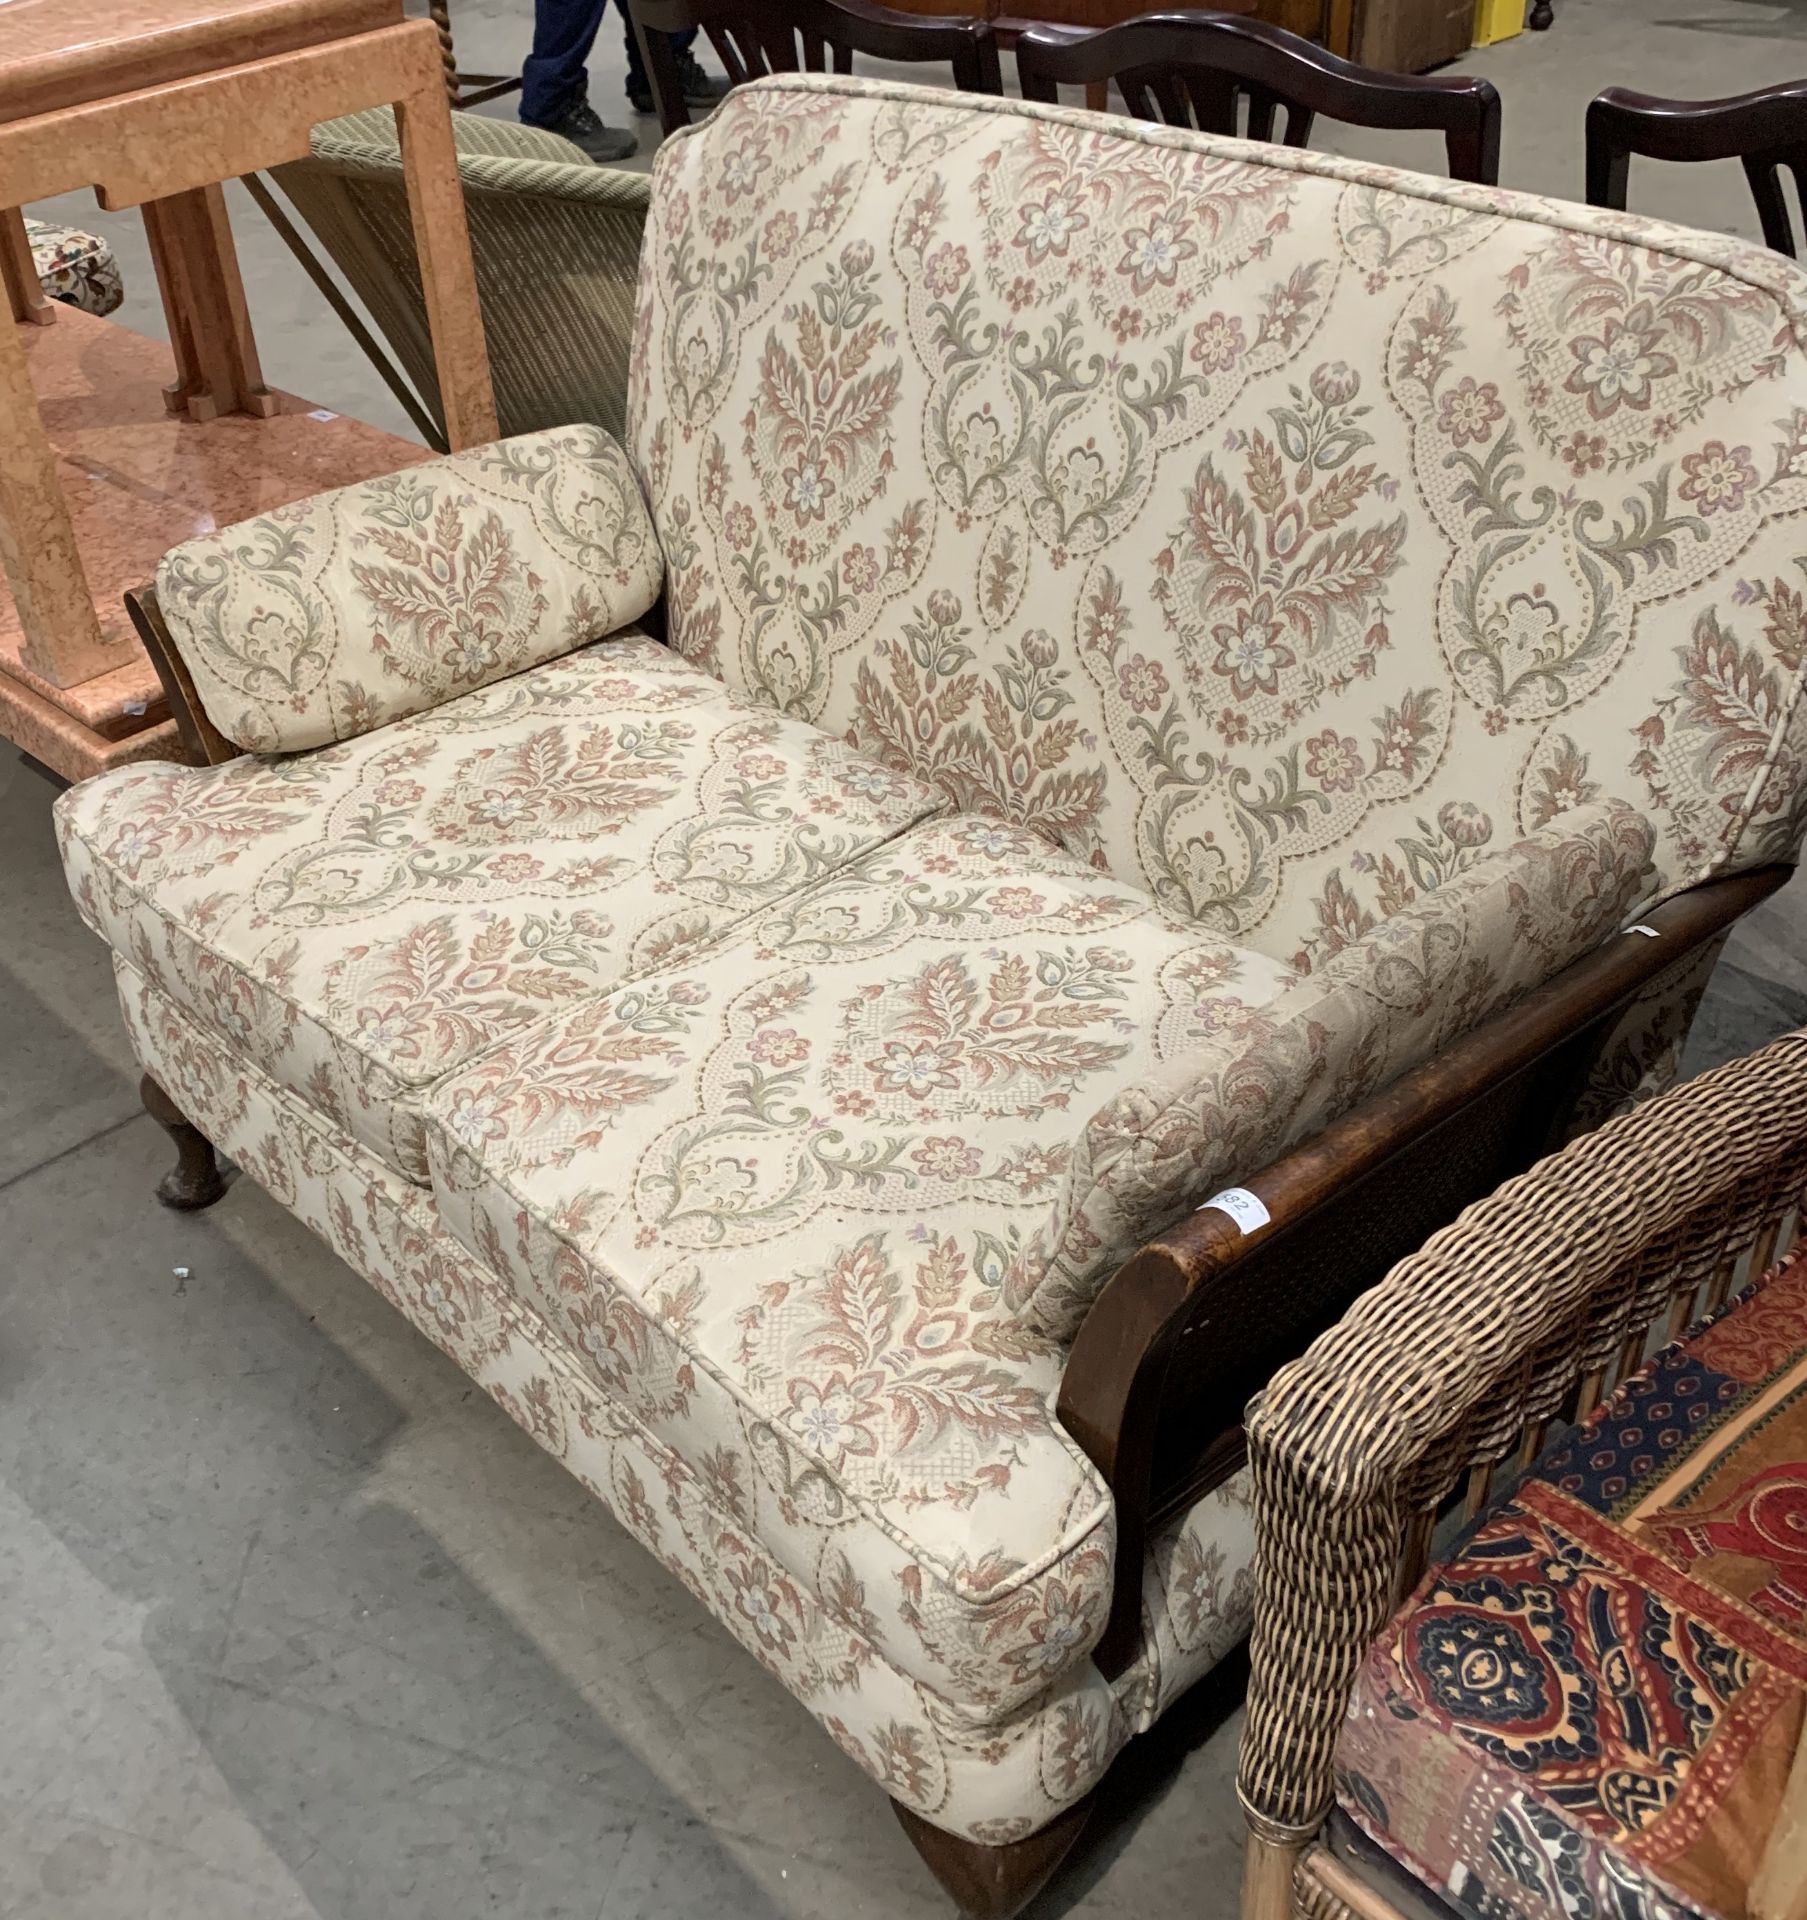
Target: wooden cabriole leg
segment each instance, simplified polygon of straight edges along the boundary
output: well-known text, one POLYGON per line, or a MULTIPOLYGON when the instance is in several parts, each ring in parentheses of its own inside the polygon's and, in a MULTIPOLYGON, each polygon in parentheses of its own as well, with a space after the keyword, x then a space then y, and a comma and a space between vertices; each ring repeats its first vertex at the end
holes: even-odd
POLYGON ((147 1072, 141 1080, 141 1098, 146 1111, 170 1135, 178 1150, 178 1163, 157 1186, 157 1198, 164 1206, 183 1211, 193 1211, 208 1207, 224 1195, 225 1185, 212 1144, 190 1123, 158 1081, 147 1072))
POLYGON ((1051 1824, 1023 1840, 1000 1846, 984 1846, 939 1829, 897 1801, 892 1803, 902 1826, 931 1872, 969 1920, 1012 1920, 1048 1881, 1078 1839, 1092 1809, 1090 1794, 1059 1814, 1051 1824))

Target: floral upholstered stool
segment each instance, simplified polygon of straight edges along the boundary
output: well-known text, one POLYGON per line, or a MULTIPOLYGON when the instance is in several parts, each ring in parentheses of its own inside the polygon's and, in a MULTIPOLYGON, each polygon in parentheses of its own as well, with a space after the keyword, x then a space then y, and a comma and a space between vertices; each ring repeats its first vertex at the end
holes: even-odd
POLYGON ((1807 1698, 1807 1250, 1685 1340, 1667 1348, 1540 1460, 1532 1474, 1424 1581, 1367 1655, 1336 1752, 1341 1812, 1415 1877, 1467 1914, 1510 1920, 1734 1920, 1799 1912, 1800 1876, 1784 1856, 1802 1781, 1789 1782, 1807 1698))
POLYGON ((114 251, 105 239, 85 231, 28 217, 24 224, 36 273, 48 297, 100 317, 113 313, 123 302, 123 287, 114 251))

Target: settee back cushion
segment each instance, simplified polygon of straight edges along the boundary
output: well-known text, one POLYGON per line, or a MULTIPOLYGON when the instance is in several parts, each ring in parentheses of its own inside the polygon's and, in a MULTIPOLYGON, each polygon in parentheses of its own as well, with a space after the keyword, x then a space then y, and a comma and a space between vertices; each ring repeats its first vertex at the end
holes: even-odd
POLYGON ((673 643, 729 680, 931 779, 960 807, 1027 821, 1188 917, 1279 958, 1317 962, 1467 864, 1581 804, 1624 799, 1657 822, 1653 892, 1796 852, 1801 832, 1807 393, 1799 270, 1725 237, 1317 155, 1044 108, 830 77, 790 76, 736 91, 707 124, 661 149, 644 261, 629 442, 666 549, 673 643))
POLYGON ((163 615, 209 719, 235 745, 270 753, 317 747, 354 736, 576 649, 627 625, 650 606, 660 590, 663 563, 636 481, 620 445, 598 427, 578 425, 505 440, 310 498, 179 545, 163 558, 155 581, 163 615))

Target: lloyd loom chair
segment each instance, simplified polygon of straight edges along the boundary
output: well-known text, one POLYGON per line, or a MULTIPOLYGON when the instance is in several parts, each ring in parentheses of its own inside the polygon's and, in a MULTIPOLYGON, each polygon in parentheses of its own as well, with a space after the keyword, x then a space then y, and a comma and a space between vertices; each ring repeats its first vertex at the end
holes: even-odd
MULTIPOLYGON (((571 144, 537 129, 466 113, 453 113, 453 124, 501 432, 504 437, 584 420, 619 434, 623 427, 635 287, 651 185, 647 176, 593 165, 571 144)), ((315 131, 310 158, 274 169, 275 179, 370 314, 388 346, 373 338, 261 180, 247 181, 260 204, 430 444, 444 450, 443 425, 392 114, 381 109, 327 123, 315 131)))
MULTIPOLYGON (((1251 1681, 1238 1788, 1249 1826, 1244 1920, 1367 1920, 1415 1908, 1396 1864, 1359 1840, 1340 1811, 1326 1839, 1333 1802, 1355 1806, 1372 1829, 1380 1813, 1349 1752, 1360 1731, 1350 1692, 1365 1706, 1373 1676, 1423 1620, 1457 1647, 1474 1622, 1494 1630, 1475 1658, 1518 1660, 1516 1700, 1498 1670, 1472 1667, 1455 1680, 1488 1693, 1475 1743, 1481 1788, 1446 1785, 1463 1766, 1446 1735, 1438 1786, 1423 1782, 1408 1817, 1425 1822, 1424 1793, 1438 1793, 1437 1830, 1472 1850, 1492 1808, 1493 1867, 1533 1915, 1547 1912, 1538 1847, 1515 1844, 1514 1793, 1542 1756, 1519 1726, 1545 1673, 1508 1638, 1522 1603, 1537 1612, 1539 1580, 1557 1584, 1572 1555, 1533 1567, 1524 1604, 1509 1568, 1512 1508, 1458 1564, 1496 1568, 1465 1627, 1460 1573, 1427 1587, 1362 1667, 1399 1594, 1418 1583, 1437 1514, 1462 1497, 1465 1520, 1482 1514, 1499 1463, 1528 1464, 1559 1415, 1585 1416, 1642 1364, 1648 1328, 1664 1316, 1669 1339, 1769 1265, 1794 1237, 1807 1176, 1807 1031, 1679 1087, 1582 1138, 1475 1204, 1394 1270, 1257 1397, 1247 1419, 1258 1539, 1251 1681), (1487 1803, 1465 1821, 1449 1811, 1487 1803)), ((1625 1418, 1569 1452, 1547 1457, 1538 1479, 1597 1493, 1603 1451, 1629 1433, 1646 1444, 1590 1504, 1623 1503, 1676 1469, 1674 1453, 1717 1411, 1739 1406, 1728 1372, 1762 1389, 1763 1366, 1742 1373, 1723 1356, 1691 1415, 1663 1372, 1625 1418)), ((1799 1264, 1771 1317, 1769 1355, 1807 1343, 1799 1264)), ((1543 1837, 1580 1914, 1597 1911, 1576 1861, 1576 1837, 1551 1820, 1543 1837)), ((1657 1740, 1644 1756, 1659 1788, 1678 1794, 1686 1766, 1657 1740)), ((1625 1915, 1671 1911, 1638 1895, 1640 1868, 1626 1872, 1625 1915)), ((1592 1752, 1585 1705, 1555 1731, 1583 1742, 1570 1761, 1592 1752)), ((1623 1781, 1633 1830, 1660 1795, 1623 1781)), ((1586 1692, 1587 1668, 1563 1658, 1559 1641, 1550 1670, 1586 1692)), ((1407 1708, 1370 1710, 1370 1749, 1407 1708)), ((1496 1911, 1479 1879, 1461 1897, 1462 1912, 1496 1911)), ((1413 1798, 1397 1770, 1382 1775, 1386 1795, 1413 1798)), ((1537 1831, 1542 1812, 1533 1804, 1522 1831, 1537 1831)))

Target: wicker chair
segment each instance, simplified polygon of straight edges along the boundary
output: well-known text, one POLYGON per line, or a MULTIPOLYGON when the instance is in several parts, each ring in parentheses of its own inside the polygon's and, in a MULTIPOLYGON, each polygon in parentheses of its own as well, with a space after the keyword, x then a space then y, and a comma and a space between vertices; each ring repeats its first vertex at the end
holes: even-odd
POLYGON ((1499 1461, 1530 1462, 1557 1416, 1583 1417, 1614 1381, 1640 1365, 1649 1327, 1666 1313, 1669 1338, 1770 1262, 1793 1232, 1807 1177, 1807 1031, 1688 1083, 1572 1144, 1469 1208, 1387 1276, 1250 1404, 1248 1428, 1258 1546, 1250 1690, 1237 1789, 1250 1827, 1243 1920, 1389 1915, 1399 1910, 1384 1891, 1322 1843, 1339 1728, 1365 1650, 1423 1571, 1438 1513, 1459 1502, 1470 1518, 1484 1506, 1499 1461))
MULTIPOLYGON (((621 434, 640 247, 651 185, 648 176, 597 167, 565 140, 514 123, 457 113, 453 116, 501 433, 506 436, 584 420, 621 434)), ((370 314, 389 348, 374 339, 265 186, 250 182, 266 212, 431 443, 443 449, 443 423, 393 121, 386 108, 329 122, 315 130, 311 158, 274 169, 275 179, 370 314)))

